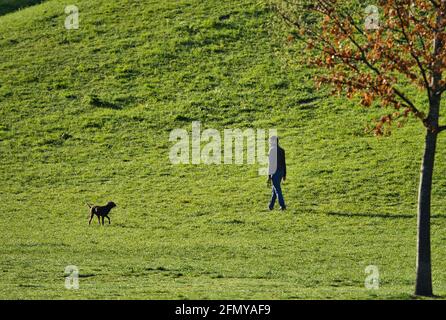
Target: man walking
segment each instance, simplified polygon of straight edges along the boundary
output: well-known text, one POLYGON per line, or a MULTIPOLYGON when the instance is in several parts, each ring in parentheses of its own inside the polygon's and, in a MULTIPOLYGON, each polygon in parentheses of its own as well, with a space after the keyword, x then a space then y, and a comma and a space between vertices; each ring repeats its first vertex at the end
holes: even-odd
POLYGON ((281 182, 286 180, 286 168, 285 151, 278 145, 278 136, 272 136, 270 139, 269 162, 269 167, 268 186, 270 186, 272 181, 272 195, 271 200, 269 206, 269 210, 273 210, 275 204, 277 198, 282 211, 286 209, 281 187, 281 182))

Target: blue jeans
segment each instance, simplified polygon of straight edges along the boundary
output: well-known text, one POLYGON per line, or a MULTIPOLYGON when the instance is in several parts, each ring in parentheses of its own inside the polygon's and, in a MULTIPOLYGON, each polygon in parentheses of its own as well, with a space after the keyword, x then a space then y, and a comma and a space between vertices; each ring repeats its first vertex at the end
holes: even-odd
POLYGON ((283 176, 283 172, 279 171, 277 171, 272 177, 272 195, 269 207, 272 210, 274 207, 277 198, 281 208, 285 209, 286 208, 283 196, 281 187, 281 183, 283 176))

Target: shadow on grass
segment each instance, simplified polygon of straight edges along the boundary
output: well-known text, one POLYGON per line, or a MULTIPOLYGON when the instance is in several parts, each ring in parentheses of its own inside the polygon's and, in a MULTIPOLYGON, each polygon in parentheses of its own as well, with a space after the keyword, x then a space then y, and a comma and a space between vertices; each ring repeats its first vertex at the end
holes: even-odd
POLYGON ((26 7, 42 3, 43 2, 47 0, 1 0, 0 3, 0 16, 4 15, 8 13, 22 9, 26 7))
POLYGON ((105 108, 119 110, 123 108, 121 106, 117 104, 112 102, 106 101, 100 98, 95 95, 93 95, 88 98, 89 105, 100 108, 105 108))
MULTIPOLYGON (((346 217, 353 218, 357 217, 360 218, 374 218, 395 219, 416 219, 416 214, 401 214, 379 213, 356 213, 336 212, 328 212, 327 215, 332 216, 346 217)), ((446 219, 446 215, 441 215, 437 214, 430 217, 433 219, 446 219)))
POLYGON ((410 299, 415 300, 444 300, 446 297, 446 296, 442 295, 435 295, 435 294, 432 296, 419 296, 412 294, 411 296, 410 294, 410 299))

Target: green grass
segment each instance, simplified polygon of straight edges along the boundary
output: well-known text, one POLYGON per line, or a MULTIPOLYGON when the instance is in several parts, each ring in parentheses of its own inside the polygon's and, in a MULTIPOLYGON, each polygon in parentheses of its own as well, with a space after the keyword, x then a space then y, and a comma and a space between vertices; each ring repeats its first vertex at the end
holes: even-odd
MULTIPOLYGON (((64 30, 66 1, 52 0, 0 17, 0 299, 108 298, 113 299, 403 299, 412 298, 415 275, 416 232, 416 193, 424 130, 414 120, 388 138, 376 138, 364 133, 364 128, 380 111, 360 108, 357 103, 315 89, 312 80, 315 71, 303 66, 300 47, 286 45, 287 32, 264 3, 254 0, 122 1, 76 1, 80 12, 80 30, 64 30), (270 192, 254 166, 171 165, 169 161, 169 132, 176 127, 191 130, 191 121, 200 121, 207 128, 277 128, 287 155, 289 176, 284 188, 289 210, 284 213, 266 211, 270 192), (84 202, 104 203, 111 199, 119 205, 111 214, 112 224, 101 227, 96 224, 88 225, 88 211, 84 202), (380 290, 364 289, 365 267, 377 264, 381 275, 380 290), (64 270, 67 265, 80 267, 80 290, 64 289, 64 270)), ((446 296, 446 260, 444 256, 446 218, 445 137, 440 138, 434 186, 432 230, 434 292, 446 296)))

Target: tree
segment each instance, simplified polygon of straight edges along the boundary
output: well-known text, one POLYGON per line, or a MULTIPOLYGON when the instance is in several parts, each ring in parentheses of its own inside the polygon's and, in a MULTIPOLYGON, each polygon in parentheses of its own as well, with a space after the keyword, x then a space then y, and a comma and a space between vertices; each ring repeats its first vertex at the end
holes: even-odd
POLYGON ((386 135, 395 122, 400 126, 410 117, 418 119, 426 129, 424 153, 422 161, 418 194, 418 220, 416 282, 415 295, 432 296, 430 231, 431 199, 432 181, 436 148, 438 134, 446 129, 439 124, 440 110, 442 94, 446 89, 446 81, 442 78, 446 67, 446 52, 445 48, 446 36, 446 0, 376 0, 376 6, 366 7, 356 0, 275 0, 274 7, 283 19, 295 28, 295 32, 288 37, 289 42, 296 39, 306 43, 310 63, 324 70, 324 75, 318 77, 318 84, 330 83, 336 91, 350 98, 360 98, 361 104, 367 107, 373 105, 381 107, 388 112, 371 127, 375 135, 386 135), (416 105, 410 93, 415 91, 426 95, 426 106, 416 105))

